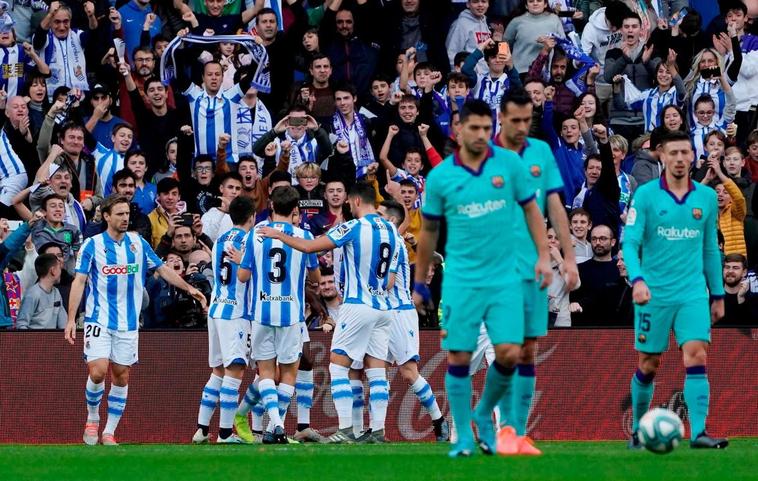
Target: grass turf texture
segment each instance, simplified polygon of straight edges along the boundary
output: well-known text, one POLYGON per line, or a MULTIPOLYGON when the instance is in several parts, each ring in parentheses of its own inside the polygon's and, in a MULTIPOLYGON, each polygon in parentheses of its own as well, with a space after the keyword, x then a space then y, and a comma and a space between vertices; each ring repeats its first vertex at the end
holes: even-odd
POLYGON ((427 480, 434 479, 467 480, 502 479, 515 480, 658 480, 755 480, 758 461, 758 438, 734 439, 725 451, 693 450, 684 444, 668 455, 656 455, 647 451, 630 452, 622 442, 542 442, 538 444, 545 454, 539 457, 485 457, 479 453, 470 459, 451 459, 447 458, 448 444, 406 444, 327 446, 321 445, 253 446, 127 445, 116 447, 0 445, 0 478, 4 480, 57 480, 181 481, 217 479, 282 479, 327 481, 331 479, 402 480, 427 480))

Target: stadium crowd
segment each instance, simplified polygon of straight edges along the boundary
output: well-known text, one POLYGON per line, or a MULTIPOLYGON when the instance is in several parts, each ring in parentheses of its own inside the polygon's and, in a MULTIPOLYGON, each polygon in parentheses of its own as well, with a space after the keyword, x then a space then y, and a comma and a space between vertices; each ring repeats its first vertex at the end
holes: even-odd
MULTIPOLYGON (((717 191, 727 299, 725 325, 748 325, 758 318, 758 228, 755 184, 758 179, 758 23, 758 1, 638 0, 246 0, 105 0, 83 1, 6 0, 0 3, 0 58, 3 67, 0 82, 0 266, 0 329, 61 329, 65 324, 68 301, 76 257, 83 239, 106 230, 98 206, 113 192, 131 199, 130 230, 141 234, 170 266, 209 298, 211 290, 211 247, 217 236, 233 227, 226 209, 237 195, 252 198, 260 221, 270 216, 269 195, 279 185, 295 185, 300 195, 301 225, 316 236, 351 218, 346 193, 356 181, 374 184, 377 201, 393 197, 405 207, 407 221, 402 228, 412 262, 420 228, 425 174, 457 148, 458 111, 466 98, 482 99, 491 106, 495 123, 501 97, 507 90, 524 88, 535 106, 530 135, 550 143, 560 171, 582 285, 568 294, 558 274, 549 288, 551 326, 632 326, 632 290, 619 249, 631 199, 637 186, 661 178, 657 141, 669 130, 689 132, 696 152, 691 181, 709 184, 717 191)), ((194 299, 152 275, 144 292, 142 328, 205 327, 205 315, 194 299)), ((322 282, 312 290, 310 328, 330 331, 333 323, 328 313, 338 299, 330 251, 321 254, 322 282)), ((563 259, 554 230, 548 230, 554 269, 559 273, 563 259)), ((428 277, 439 302, 439 280, 444 270, 444 251, 428 277)), ((435 308, 420 325, 437 327, 435 308)))

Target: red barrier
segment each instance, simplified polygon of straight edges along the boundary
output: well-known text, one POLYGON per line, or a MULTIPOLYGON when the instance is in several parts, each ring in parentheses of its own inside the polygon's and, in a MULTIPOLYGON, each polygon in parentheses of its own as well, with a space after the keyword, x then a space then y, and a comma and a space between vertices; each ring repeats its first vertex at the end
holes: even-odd
MULTIPOLYGON (((537 373, 537 391, 529 424, 531 435, 538 439, 577 440, 623 439, 628 435, 630 422, 629 383, 636 364, 631 330, 556 330, 540 343, 537 373)), ((81 359, 81 335, 75 348, 65 343, 61 332, 0 332, 0 443, 80 443, 86 413, 84 398, 85 366, 81 359)), ((188 442, 195 428, 200 393, 209 374, 207 366, 207 334, 200 332, 142 332, 140 336, 140 363, 132 371, 127 407, 118 430, 118 440, 126 442, 188 442)), ((758 378, 755 374, 758 357, 758 330, 715 329, 708 368, 711 385, 711 413, 708 430, 717 435, 758 437, 758 378)), ((397 371, 393 368, 389 373, 391 397, 387 419, 387 437, 392 440, 432 440, 429 418, 397 371)), ((327 358, 330 337, 312 333, 311 351, 315 364, 315 392, 312 425, 327 433, 336 428, 336 415, 329 393, 327 358)), ((680 355, 673 344, 656 379, 654 404, 669 406, 685 418, 686 412, 681 393, 683 378, 680 355)), ((426 331, 421 334, 422 373, 431 383, 443 412, 448 412, 444 391, 445 353, 440 351, 438 332, 426 331)), ((287 418, 288 432, 294 428, 296 410, 293 404, 287 418)), ((481 371, 476 377, 476 394, 480 390, 483 375, 481 371)), ((101 405, 101 414, 104 420, 106 407, 101 405)), ((217 426, 217 413, 211 426, 217 426)))

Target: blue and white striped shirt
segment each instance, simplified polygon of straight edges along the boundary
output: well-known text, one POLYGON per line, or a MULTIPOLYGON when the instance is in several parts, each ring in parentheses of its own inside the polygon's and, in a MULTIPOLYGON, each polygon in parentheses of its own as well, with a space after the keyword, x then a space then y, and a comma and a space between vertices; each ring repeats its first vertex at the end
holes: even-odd
POLYGON ((715 118, 709 126, 703 126, 700 124, 696 123, 690 132, 694 150, 695 150, 695 162, 702 156, 707 156, 708 153, 706 149, 706 140, 709 134, 714 131, 719 131, 725 134, 728 124, 725 122, 717 122, 715 118))
POLYGON ((147 241, 134 232, 127 232, 119 243, 113 240, 106 231, 85 240, 80 250, 75 269, 77 273, 85 274, 89 277, 85 293, 85 322, 96 323, 105 328, 118 331, 134 331, 138 329, 138 319, 142 308, 143 288, 147 271, 162 266, 162 262, 157 256, 147 241))
POLYGON ((184 93, 188 100, 191 113, 195 140, 195 155, 206 154, 216 158, 217 140, 220 134, 227 133, 231 135, 231 140, 226 149, 227 159, 234 164, 238 161, 237 152, 237 128, 232 128, 235 124, 240 103, 244 95, 238 84, 223 92, 219 92, 214 96, 210 96, 206 90, 193 83, 184 93))
POLYGON ((250 282, 238 282, 237 273, 240 267, 228 259, 227 249, 231 247, 238 250, 243 249, 246 232, 237 227, 235 227, 217 238, 212 250, 214 285, 209 311, 209 316, 215 319, 224 320, 229 320, 241 318, 248 318, 249 314, 250 292, 250 282))
POLYGON ((703 79, 702 77, 697 80, 690 102, 691 125, 697 124, 697 117, 695 114, 695 102, 703 95, 707 95, 711 97, 715 105, 715 111, 714 120, 718 123, 722 122, 724 118, 725 109, 727 101, 725 92, 722 88, 718 79, 703 79))
POLYGON ((114 174, 119 170, 124 169, 124 154, 118 152, 114 149, 109 149, 98 142, 95 150, 93 153, 97 173, 104 197, 110 195, 112 191, 112 179, 114 174))
POLYGON ((416 309, 411 297, 410 286, 410 266, 408 254, 404 240, 399 237, 396 241, 398 249, 398 266, 395 281, 393 286, 389 292, 389 301, 391 309, 400 310, 405 310, 416 309))
POLYGON ((0 129, 0 180, 2 180, 15 175, 26 173, 24 164, 14 150, 8 138, 4 129, 0 129))
POLYGON ((343 247, 343 256, 341 268, 344 274, 341 280, 344 284, 344 303, 353 304, 363 304, 378 310, 391 310, 388 286, 390 273, 397 273, 399 252, 398 245, 398 234, 394 225, 374 213, 359 219, 355 219, 332 228, 327 234, 337 247, 343 247))
POLYGON ((33 63, 24 51, 21 44, 17 44, 11 47, 0 47, 0 64, 2 64, 2 75, 0 75, 0 88, 3 88, 7 94, 7 98, 11 98, 24 91, 25 79, 25 74, 33 63))
POLYGON ((246 237, 241 267, 250 270, 252 274, 251 280, 253 297, 251 305, 251 319, 266 326, 287 327, 304 321, 305 292, 306 271, 318 269, 318 260, 315 253, 308 254, 295 250, 279 240, 257 236, 255 230, 263 226, 271 227, 297 238, 312 240, 313 236, 308 232, 287 223, 267 221, 258 224, 246 237))
POLYGON ((642 102, 642 110, 644 121, 645 131, 648 132, 661 125, 660 114, 666 106, 673 105, 679 105, 677 101, 677 91, 676 86, 672 85, 669 89, 664 92, 660 91, 659 86, 644 92, 645 97, 642 102))

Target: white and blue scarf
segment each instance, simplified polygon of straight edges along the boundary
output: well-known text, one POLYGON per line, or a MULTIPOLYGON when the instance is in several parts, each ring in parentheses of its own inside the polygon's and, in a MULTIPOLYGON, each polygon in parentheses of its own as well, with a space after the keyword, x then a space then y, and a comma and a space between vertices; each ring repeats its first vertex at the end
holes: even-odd
POLYGON ((50 76, 47 81, 48 96, 52 96, 54 91, 59 87, 64 86, 75 88, 85 91, 89 90, 87 78, 85 54, 82 45, 81 38, 83 32, 72 28, 68 35, 65 39, 59 39, 53 34, 52 30, 48 32, 46 44, 40 53, 45 62, 50 67, 50 76))
POLYGON ((362 116, 356 112, 354 115, 354 121, 352 126, 355 130, 357 142, 351 141, 350 128, 341 112, 337 111, 333 117, 333 133, 337 136, 337 141, 344 140, 350 147, 350 152, 356 166, 359 167, 364 167, 374 162, 374 154, 368 138, 368 133, 363 123, 362 116))
POLYGON ((250 35, 215 35, 211 36, 185 35, 187 36, 174 38, 166 48, 161 58, 160 67, 161 80, 167 85, 171 79, 176 77, 175 51, 184 42, 197 45, 211 45, 223 42, 238 44, 246 48, 257 65, 250 85, 265 93, 271 93, 269 59, 265 48, 255 42, 250 35))

